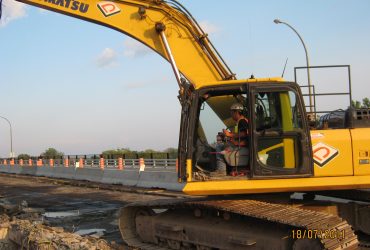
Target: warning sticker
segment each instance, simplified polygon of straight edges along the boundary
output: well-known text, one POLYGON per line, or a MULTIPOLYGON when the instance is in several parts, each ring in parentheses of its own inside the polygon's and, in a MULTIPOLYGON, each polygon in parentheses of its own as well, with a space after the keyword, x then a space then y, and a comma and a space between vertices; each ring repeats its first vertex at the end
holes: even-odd
POLYGON ((320 133, 312 133, 311 135, 311 139, 321 139, 325 137, 324 134, 320 133))
POLYGON ((115 4, 113 2, 107 1, 101 1, 103 2, 99 2, 97 5, 99 9, 104 15, 106 17, 119 13, 121 11, 119 7, 115 4))
POLYGON ((339 154, 339 151, 333 147, 321 142, 316 144, 313 147, 313 158, 315 163, 321 167, 322 167, 330 161, 339 154))

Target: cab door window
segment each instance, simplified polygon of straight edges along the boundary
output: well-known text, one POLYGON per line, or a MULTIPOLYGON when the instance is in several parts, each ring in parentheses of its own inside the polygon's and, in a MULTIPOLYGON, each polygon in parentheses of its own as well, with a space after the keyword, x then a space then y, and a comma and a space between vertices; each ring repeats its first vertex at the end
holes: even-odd
POLYGON ((254 125, 256 163, 254 171, 255 175, 260 175, 264 176, 273 175, 287 175, 300 173, 303 165, 303 148, 307 148, 308 146, 304 139, 304 130, 302 120, 302 109, 296 93, 292 90, 286 90, 282 91, 258 91, 254 93, 254 115, 255 127, 254 125))
POLYGON ((195 177, 199 174, 206 173, 208 178, 215 179, 220 179, 240 176, 244 179, 249 165, 249 148, 248 150, 249 137, 248 110, 247 93, 239 88, 233 89, 229 89, 222 91, 212 91, 206 92, 199 97, 199 110, 198 121, 195 128, 193 160, 195 177))

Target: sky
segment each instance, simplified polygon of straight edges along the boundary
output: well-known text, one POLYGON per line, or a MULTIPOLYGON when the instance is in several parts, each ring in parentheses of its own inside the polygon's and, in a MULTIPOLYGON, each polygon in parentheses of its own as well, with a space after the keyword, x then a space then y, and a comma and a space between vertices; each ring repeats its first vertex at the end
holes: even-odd
MULTIPOLYGON (((177 147, 180 117, 180 105, 177 99, 178 87, 170 65, 160 56, 119 32, 97 25, 9 0, 3 0, 3 17, 0 24, 0 115, 11 121, 13 133, 13 150, 16 154, 25 153, 37 156, 51 146, 66 154, 97 154, 107 149, 128 148, 135 150, 153 149, 163 150, 169 147, 177 147)), ((248 78, 252 74, 256 77, 268 77, 281 76, 285 62, 288 58, 284 79, 294 82, 294 67, 306 66, 305 52, 297 35, 284 24, 276 25, 273 21, 276 17, 288 23, 300 33, 307 47, 311 65, 351 65, 353 99, 358 100, 370 96, 369 80, 370 74, 370 0, 313 0, 309 1, 297 0, 237 0, 219 1, 203 0, 199 1, 179 1, 188 9, 209 35, 212 42, 239 79, 248 78)), ((317 92, 347 92, 348 73, 342 69, 311 70, 311 81, 317 92)), ((10 150, 9 124, 0 118, 0 157, 8 157, 10 150)), ((348 107, 348 97, 331 99, 325 98, 317 101, 327 110, 348 107)), ((307 84, 306 71, 299 70, 296 80, 303 85, 307 84)))

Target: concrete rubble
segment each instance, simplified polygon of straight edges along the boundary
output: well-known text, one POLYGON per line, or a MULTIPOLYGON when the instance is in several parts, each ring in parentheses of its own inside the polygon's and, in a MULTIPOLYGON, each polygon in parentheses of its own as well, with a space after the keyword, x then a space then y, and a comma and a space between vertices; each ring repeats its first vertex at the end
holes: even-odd
POLYGON ((0 202, 0 250, 11 249, 36 249, 41 250, 46 249, 50 250, 55 249, 88 249, 97 250, 122 249, 121 247, 115 244, 111 244, 104 240, 97 237, 89 236, 81 236, 73 233, 65 232, 63 228, 59 227, 53 227, 46 225, 40 212, 31 208, 27 208, 27 202, 24 201, 16 205, 0 202))

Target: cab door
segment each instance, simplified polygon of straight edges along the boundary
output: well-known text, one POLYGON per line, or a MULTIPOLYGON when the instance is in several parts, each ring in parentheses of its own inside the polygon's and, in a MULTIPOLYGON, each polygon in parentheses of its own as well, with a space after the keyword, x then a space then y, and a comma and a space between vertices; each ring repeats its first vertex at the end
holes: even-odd
POLYGON ((253 121, 251 124, 252 147, 251 168, 252 178, 280 178, 305 177, 313 175, 312 152, 308 126, 301 93, 297 84, 293 83, 271 83, 269 84, 251 84, 249 89, 251 117, 253 121))

